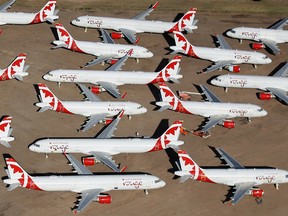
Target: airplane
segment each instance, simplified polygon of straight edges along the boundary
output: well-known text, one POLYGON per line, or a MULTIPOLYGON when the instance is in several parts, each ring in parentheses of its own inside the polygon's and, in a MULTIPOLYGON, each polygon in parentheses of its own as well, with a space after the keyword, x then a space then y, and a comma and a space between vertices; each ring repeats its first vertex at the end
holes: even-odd
POLYGON ((179 74, 180 67, 181 56, 175 56, 163 69, 158 72, 146 72, 138 71, 134 72, 130 71, 123 71, 119 72, 122 66, 132 52, 132 49, 129 52, 114 64, 110 66, 107 70, 103 71, 98 70, 91 71, 93 70, 54 70, 49 72, 43 76, 43 80, 58 82, 59 86, 61 82, 84 83, 90 83, 96 85, 91 88, 92 92, 97 94, 104 91, 108 92, 116 98, 120 98, 122 96, 116 86, 127 84, 145 84, 161 82, 166 81, 171 81, 177 83, 179 83, 178 79, 182 78, 183 76, 179 74))
POLYGON ((35 13, 12 12, 7 12, 6 10, 12 6, 12 4, 17 0, 12 0, 0 6, 0 25, 13 24, 21 25, 22 24, 34 24, 46 22, 53 23, 55 20, 59 18, 58 14, 57 16, 58 10, 55 10, 57 0, 49 0, 39 12, 35 13))
POLYGON ((114 138, 110 139, 115 129, 123 114, 124 110, 122 110, 112 122, 98 136, 91 138, 46 138, 38 140, 29 146, 29 150, 39 153, 45 153, 46 155, 50 153, 80 153, 90 155, 87 157, 83 157, 82 160, 83 165, 90 166, 100 162, 117 172, 121 172, 119 168, 111 156, 123 153, 141 153, 152 152, 171 148, 176 151, 180 148, 177 146, 184 144, 184 142, 178 140, 183 121, 179 120, 175 121, 162 135, 157 138, 145 138, 147 137, 139 138, 114 138))
POLYGON ((78 85, 82 92, 86 97, 86 101, 62 101, 57 98, 49 89, 45 84, 39 84, 35 85, 40 93, 38 96, 41 102, 36 103, 35 105, 41 108, 37 112, 43 112, 47 110, 51 110, 62 113, 72 114, 76 114, 81 115, 87 117, 86 121, 82 127, 81 131, 87 131, 92 127, 99 122, 111 122, 111 117, 115 116, 122 110, 124 110, 124 114, 129 116, 134 115, 142 114, 147 112, 147 109, 141 105, 137 103, 128 101, 128 102, 123 101, 119 102, 115 101, 103 101, 90 91, 85 85, 79 84, 78 85))
POLYGON ((256 50, 267 48, 269 50, 275 55, 280 53, 280 49, 278 48, 277 43, 284 43, 288 42, 288 32, 287 30, 283 30, 283 26, 288 24, 288 18, 280 20, 277 23, 267 28, 258 28, 244 27, 240 27, 234 28, 226 32, 226 35, 232 38, 236 38, 240 40, 240 43, 242 43, 242 39, 257 41, 257 43, 252 43, 251 47, 256 50))
POLYGON ((25 65, 26 59, 26 54, 24 53, 20 53, 11 63, 8 67, 4 69, 0 69, 0 81, 15 79, 19 81, 23 81, 23 77, 26 76, 30 75, 29 74, 27 71, 27 70, 29 67, 29 65, 25 65))
POLYGON ((81 199, 78 199, 73 211, 76 213, 83 211, 93 200, 101 204, 109 204, 113 201, 111 195, 102 193, 114 190, 145 190, 146 194, 148 189, 157 189, 165 186, 165 182, 157 177, 147 173, 120 173, 94 174, 71 155, 67 154, 65 156, 78 174, 56 175, 46 175, 32 176, 25 171, 11 155, 5 154, 4 158, 7 166, 5 170, 8 176, 4 181, 4 183, 9 185, 8 191, 11 191, 18 187, 21 187, 34 190, 45 191, 69 191, 81 194, 81 199))
POLYGON ((149 20, 145 20, 146 15, 147 16, 158 6, 159 2, 154 3, 156 4, 150 6, 148 9, 133 17, 129 19, 125 18, 106 17, 92 16, 81 16, 71 21, 71 25, 72 24, 79 27, 84 27, 86 32, 88 28, 98 28, 109 29, 117 31, 110 34, 113 39, 119 39, 125 36, 132 44, 137 43, 139 38, 136 38, 136 33, 142 33, 146 32, 151 33, 161 33, 177 31, 186 31, 191 33, 193 30, 199 28, 195 25, 199 20, 194 20, 197 8, 192 8, 185 14, 176 22, 168 22, 149 20))
POLYGON ((177 176, 180 176, 180 182, 184 182, 190 178, 197 181, 211 183, 222 184, 230 186, 235 190, 233 197, 231 199, 231 204, 234 205, 238 203, 244 195, 249 195, 255 198, 259 205, 262 201, 261 199, 264 194, 264 190, 256 187, 263 184, 275 184, 277 189, 279 188, 279 183, 288 183, 288 172, 277 168, 255 168, 257 167, 249 168, 245 167, 238 162, 223 150, 219 148, 215 148, 217 153, 229 168, 203 168, 198 166, 184 150, 178 150, 178 153, 180 165, 180 170, 173 173, 177 176))
POLYGON ((256 64, 267 64, 272 62, 272 60, 264 54, 254 51, 233 50, 222 36, 217 34, 216 37, 220 46, 216 48, 204 47, 199 47, 191 45, 189 42, 181 32, 174 32, 174 38, 176 46, 170 46, 170 49, 174 51, 171 53, 182 53, 188 56, 208 60, 214 62, 213 64, 202 71, 202 73, 207 73, 224 68, 231 72, 236 72, 234 73, 240 72, 240 68, 239 64, 253 64, 256 69, 256 64))
POLYGON ((129 57, 138 59, 141 58, 151 58, 154 54, 144 47, 134 45, 116 44, 110 36, 105 30, 101 29, 100 28, 103 39, 103 42, 96 42, 78 41, 73 39, 73 38, 65 28, 62 24, 56 24, 57 33, 58 37, 58 40, 52 42, 55 46, 51 49, 62 48, 60 47, 70 50, 82 53, 84 53, 96 56, 96 58, 90 62, 86 63, 85 68, 102 62, 106 62, 112 64, 118 61, 117 60, 125 55, 129 50, 133 49, 133 51, 129 57))
POLYGON ((205 97, 208 102, 185 101, 181 101, 170 89, 164 82, 159 84, 162 101, 155 102, 157 103, 155 104, 161 108, 157 111, 162 111, 168 109, 183 113, 190 114, 198 115, 202 116, 206 118, 203 125, 197 130, 201 130, 198 135, 204 138, 210 136, 209 130, 217 124, 230 129, 235 127, 235 123, 231 118, 241 117, 245 117, 250 121, 250 117, 259 117, 266 116, 267 112, 262 108, 256 105, 244 103, 224 103, 207 88, 206 86, 202 85, 199 86, 205 97))
POLYGON ((288 98, 287 94, 288 90, 288 63, 284 64, 274 75, 270 76, 264 76, 242 75, 221 75, 211 80, 211 84, 218 86, 224 87, 227 93, 228 87, 243 88, 256 88, 267 92, 259 93, 259 100, 269 100, 276 97, 281 100, 286 104, 288 104, 288 98))
POLYGON ((9 143, 9 142, 14 141, 14 137, 12 137, 10 136, 13 130, 10 126, 12 119, 12 117, 10 116, 4 116, 0 123, 0 144, 1 144, 7 147, 11 147, 9 143))

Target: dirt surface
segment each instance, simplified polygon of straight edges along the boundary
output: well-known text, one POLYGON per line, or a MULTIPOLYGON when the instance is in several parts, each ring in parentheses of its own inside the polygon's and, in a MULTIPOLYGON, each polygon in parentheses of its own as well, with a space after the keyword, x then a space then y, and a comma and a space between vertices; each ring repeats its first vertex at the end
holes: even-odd
MULTIPOLYGON (((85 117, 61 114, 50 111, 39 113, 33 104, 38 101, 33 84, 44 82, 62 100, 83 100, 76 85, 63 83, 60 89, 55 83, 45 82, 41 77, 49 71, 56 69, 75 69, 94 58, 91 56, 73 52, 63 49, 51 50, 51 42, 54 38, 49 25, 45 23, 31 26, 2 26, 3 32, 0 37, 1 57, 0 67, 5 68, 18 53, 27 52, 27 64, 32 65, 29 69, 30 76, 24 78, 24 83, 14 80, 2 82, 0 87, 1 107, 1 114, 13 116, 13 135, 15 139, 10 149, 0 146, 2 152, 11 154, 23 167, 28 173, 72 173, 63 155, 51 155, 46 160, 44 155, 32 152, 27 148, 34 140, 44 137, 92 137, 103 127, 99 125, 85 133, 77 132, 85 117)), ((265 190, 264 202, 259 207, 252 197, 245 196, 235 207, 222 203, 228 190, 228 186, 203 183, 190 180, 182 184, 168 171, 172 168, 168 154, 164 151, 154 153, 118 155, 114 157, 116 161, 128 166, 127 171, 143 171, 156 175, 166 181, 166 187, 152 191, 146 196, 143 191, 110 191, 114 202, 108 206, 92 202, 80 215, 131 215, 140 214, 144 216, 196 215, 287 215, 288 184, 280 185, 280 190, 275 190, 272 184, 260 186, 265 190)), ((242 164, 249 166, 270 166, 288 170, 287 155, 288 150, 287 141, 288 114, 287 107, 276 100, 260 101, 256 96, 258 90, 230 89, 226 94, 222 88, 215 87, 206 83, 211 77, 220 74, 227 74, 227 71, 217 71, 212 74, 195 74, 212 63, 208 61, 182 57, 181 72, 184 76, 180 84, 168 84, 172 90, 196 91, 194 84, 206 84, 222 101, 251 103, 259 105, 269 112, 264 118, 256 118, 248 125, 244 119, 236 119, 236 128, 231 130, 216 126, 212 131, 212 137, 205 139, 192 135, 180 136, 185 142, 184 148, 198 164, 204 166, 219 166, 220 162, 208 146, 221 147, 242 164)), ((229 28, 243 25, 247 26, 266 27, 283 17, 276 13, 262 13, 210 13, 207 1, 203 1, 203 6, 197 1, 195 6, 183 1, 177 1, 177 7, 169 5, 168 1, 161 1, 158 8, 148 19, 171 21, 178 12, 186 12, 189 7, 198 7, 197 17, 199 29, 187 36, 191 43, 200 46, 214 47, 210 34, 225 32, 229 28)), ((70 192, 47 192, 31 191, 21 188, 7 192, 4 184, 0 184, 0 215, 20 215, 24 216, 45 215, 72 215, 70 208, 76 200, 77 194, 70 192)), ((139 102, 149 110, 146 114, 133 117, 130 122, 126 117, 121 120, 115 135, 119 137, 134 136, 136 131, 142 135, 149 136, 153 135, 161 119, 169 119, 169 124, 178 119, 183 119, 185 128, 194 129, 203 121, 202 117, 182 114, 171 111, 155 112, 155 106, 150 103, 156 100, 148 86, 121 86, 120 90, 127 92, 126 100, 139 102)), ((81 7, 80 1, 59 1, 60 21, 77 40, 100 41, 98 31, 89 29, 86 34, 83 29, 70 25, 70 21, 78 16, 88 14, 123 17, 131 17, 146 8, 151 2, 147 1, 128 1, 126 6, 118 7, 117 1, 87 0, 83 1, 85 7, 81 7)), ((128 60, 123 69, 130 70, 154 71, 163 58, 173 58, 166 49, 169 45, 162 35, 150 34, 141 34, 139 45, 144 46, 154 53, 154 58, 142 60, 138 64, 133 60, 128 60)), ((281 54, 276 56, 268 54, 274 62, 254 69, 251 65, 241 65, 241 74, 269 75, 281 62, 287 61, 287 52, 288 44, 280 44, 281 54)), ((46 1, 38 1, 16 2, 11 11, 37 11, 46 1)), ((250 49, 248 40, 240 45, 237 40, 226 38, 231 47, 246 50, 250 49)), ((99 164, 90 170, 97 172, 110 172, 109 168, 99 164)), ((227 9, 233 6, 234 1, 221 1, 227 9)), ((99 96, 104 100, 117 100, 104 93, 99 96)), ((244 1, 247 8, 254 7, 255 2, 244 1)), ((100 64, 90 69, 104 69, 100 64)), ((5 166, 4 160, 0 160, 0 168, 5 166)), ((275 1, 275 4, 288 4, 281 1, 275 1)), ((1 176, 7 175, 2 168, 1 176)), ((118 43, 126 43, 122 38, 118 43)), ((197 95, 193 100, 201 100, 197 95)), ((216 3, 212 0, 211 7, 216 3)), ((79 158, 83 155, 74 155, 79 158)), ((265 50, 260 51, 267 54, 265 50)))

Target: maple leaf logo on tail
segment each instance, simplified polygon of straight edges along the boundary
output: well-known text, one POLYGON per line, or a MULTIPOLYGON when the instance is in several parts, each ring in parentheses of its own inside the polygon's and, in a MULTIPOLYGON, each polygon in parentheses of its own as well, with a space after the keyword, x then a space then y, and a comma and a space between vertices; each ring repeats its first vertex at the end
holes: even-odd
MULTIPOLYGON (((8 154, 5 158, 5 160, 7 167, 7 173, 9 178, 7 182, 8 184, 10 183, 9 180, 15 184, 15 182, 17 180, 20 185, 21 186, 29 189, 40 190, 41 190, 34 182, 32 178, 17 162, 14 158, 9 155, 8 154), (14 181, 12 180, 16 180, 14 181)), ((5 183, 5 180, 4 181, 5 183)))
MULTIPOLYGON (((26 60, 26 54, 24 53, 22 53, 18 55, 7 68, 3 70, 2 74, 0 76, 0 80, 6 80, 13 79, 15 74, 16 75, 18 74, 16 73, 22 74, 23 72, 26 60)), ((26 76, 26 73, 25 74, 26 76)), ((28 73, 27 74, 28 76, 28 73)))
MULTIPOLYGON (((33 24, 39 23, 47 21, 46 18, 50 16, 53 16, 54 14, 55 9, 56 5, 56 0, 51 0, 49 1, 45 4, 45 5, 35 16, 32 22, 30 23, 33 24)), ((56 16, 55 17, 56 19, 56 16)))
POLYGON ((183 15, 183 17, 177 22, 174 25, 168 32, 172 32, 177 31, 181 32, 185 30, 186 30, 185 27, 187 27, 187 30, 190 29, 196 29, 197 27, 193 25, 194 20, 196 11, 198 9, 194 8, 191 8, 187 13, 183 15))

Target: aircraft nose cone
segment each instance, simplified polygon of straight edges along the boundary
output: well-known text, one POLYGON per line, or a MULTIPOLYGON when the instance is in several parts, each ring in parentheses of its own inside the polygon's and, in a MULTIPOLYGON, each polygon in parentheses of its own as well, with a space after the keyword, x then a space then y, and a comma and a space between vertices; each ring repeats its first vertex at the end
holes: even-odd
POLYGON ((210 82, 212 83, 210 84, 216 85, 217 81, 214 79, 213 78, 210 82))
POLYGON ((226 35, 231 37, 232 35, 232 34, 231 30, 230 30, 226 32, 226 35))
POLYGON ((160 183, 160 187, 164 187, 166 184, 166 182, 162 180, 160 183))
POLYGON ((149 58, 153 57, 153 53, 149 51, 147 54, 148 59, 149 58))
POLYGON ((144 106, 142 109, 142 113, 146 113, 147 111, 147 110, 144 106))
POLYGON ((268 64, 272 62, 272 59, 271 58, 267 58, 267 62, 268 64))
POLYGON ((268 114, 266 110, 263 110, 262 112, 262 116, 266 116, 268 114))
POLYGON ((44 76, 42 77, 44 80, 48 80, 48 74, 44 74, 46 75, 42 75, 44 76))
POLYGON ((75 19, 71 21, 72 26, 73 25, 76 25, 76 20, 75 19))
POLYGON ((33 143, 32 146, 31 144, 28 148, 30 149, 28 150, 35 151, 35 147, 33 143))

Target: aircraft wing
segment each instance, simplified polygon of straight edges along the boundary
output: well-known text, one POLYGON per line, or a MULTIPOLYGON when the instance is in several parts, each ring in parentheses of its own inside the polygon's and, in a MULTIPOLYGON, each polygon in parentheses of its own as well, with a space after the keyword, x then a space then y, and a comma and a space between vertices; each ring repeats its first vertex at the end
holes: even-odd
POLYGON ((220 61, 216 62, 210 66, 206 68, 203 72, 203 73, 207 73, 223 68, 223 67, 231 65, 233 62, 232 60, 228 60, 226 61, 220 61))
POLYGON ((106 71, 117 71, 121 70, 121 68, 124 64, 125 66, 125 63, 129 56, 131 56, 131 55, 133 51, 133 49, 130 49, 127 53, 114 64, 107 68, 106 71))
POLYGON ((80 175, 93 175, 93 173, 89 170, 77 160, 76 159, 75 157, 67 153, 65 154, 64 154, 73 167, 77 172, 80 175))
POLYGON ((84 125, 82 125, 81 131, 84 132, 90 129, 91 128, 101 120, 105 118, 108 114, 106 113, 98 113, 100 114, 95 114, 90 116, 86 122, 85 121, 84 125))
POLYGON ((145 20, 145 17, 149 15, 150 15, 151 12, 158 6, 159 2, 157 1, 155 4, 150 6, 149 8, 142 12, 132 18, 133 19, 141 20, 145 20))
POLYGON ((288 73, 288 62, 286 62, 286 64, 276 72, 273 76, 276 77, 287 77, 288 73))
POLYGON ((82 210, 90 204, 94 199, 98 197, 100 193, 104 191, 103 189, 92 189, 88 190, 85 190, 81 192, 81 199, 76 210, 78 212, 82 211, 82 210))
POLYGON ((117 172, 121 172, 120 171, 118 168, 117 164, 112 160, 112 156, 109 154, 105 152, 96 152, 93 151, 89 153, 92 154, 95 158, 99 160, 104 164, 113 170, 117 172))
POLYGON ((115 119, 95 138, 100 139, 107 139, 111 138, 114 132, 117 128, 117 126, 121 119, 124 113, 124 110, 121 110, 117 115, 115 119))
POLYGON ((221 103, 221 100, 209 90, 206 86, 202 85, 199 85, 202 90, 203 94, 205 95, 209 102, 217 102, 221 103))
POLYGON ((230 199, 232 199, 232 204, 235 205, 252 187, 256 185, 256 183, 254 182, 244 182, 246 183, 241 183, 235 184, 235 186, 236 190, 234 196, 230 199))
POLYGON ((260 39, 263 44, 265 44, 266 47, 270 49, 273 53, 274 54, 278 54, 280 53, 280 49, 278 47, 276 42, 272 40, 262 39, 260 39))
POLYGON ((136 32, 132 30, 123 28, 118 29, 122 32, 122 33, 130 42, 134 44, 136 41, 136 35, 135 37, 136 32))
POLYGON ((221 155, 221 159, 223 159, 231 168, 240 169, 244 169, 244 167, 238 162, 223 150, 219 148, 216 148, 216 151, 221 155))
POLYGON ((210 116, 208 120, 205 124, 206 125, 203 125, 201 130, 202 132, 206 132, 207 131, 213 127, 217 124, 224 120, 229 116, 227 115, 218 115, 216 116, 210 116))
POLYGON ((10 8, 12 5, 13 4, 14 4, 16 0, 9 0, 11 1, 7 2, 6 3, 1 5, 0 7, 0 11, 2 12, 6 12, 6 10, 10 8))
POLYGON ((267 88, 266 89, 282 100, 287 104, 288 104, 288 99, 287 92, 284 91, 284 90, 276 88, 269 88, 271 87, 267 88))
POLYGON ((102 81, 98 81, 98 84, 102 86, 102 87, 116 98, 121 98, 119 91, 120 90, 118 90, 116 85, 112 83, 102 81))
POLYGON ((217 43, 219 43, 219 48, 222 49, 232 49, 230 46, 227 42, 222 35, 217 34, 216 37, 217 39, 217 43))
POLYGON ((101 28, 100 29, 103 40, 103 43, 115 44, 114 40, 113 40, 109 34, 108 35, 107 31, 101 28))
POLYGON ((83 94, 84 94, 87 100, 88 99, 90 101, 98 102, 103 101, 92 92, 88 89, 88 87, 82 84, 77 83, 77 84, 80 88, 82 92, 80 93, 83 94))
POLYGON ((270 27, 268 28, 270 29, 274 29, 281 30, 284 28, 282 27, 288 24, 288 18, 286 18, 278 22, 270 27))
POLYGON ((89 62, 84 65, 84 67, 89 67, 100 63, 108 60, 114 57, 114 55, 102 55, 98 56, 98 58, 96 58, 89 62))

